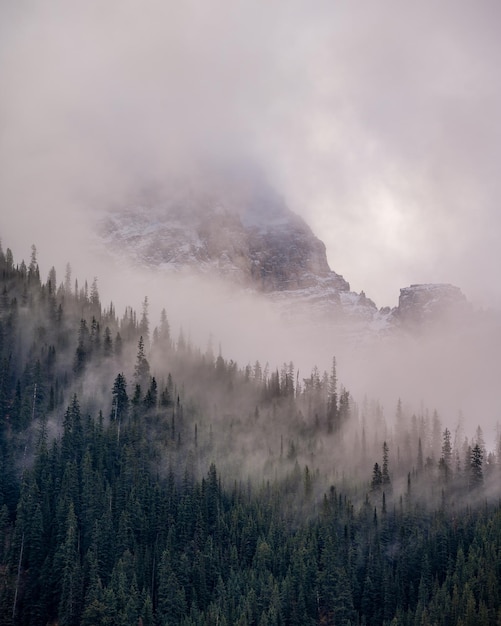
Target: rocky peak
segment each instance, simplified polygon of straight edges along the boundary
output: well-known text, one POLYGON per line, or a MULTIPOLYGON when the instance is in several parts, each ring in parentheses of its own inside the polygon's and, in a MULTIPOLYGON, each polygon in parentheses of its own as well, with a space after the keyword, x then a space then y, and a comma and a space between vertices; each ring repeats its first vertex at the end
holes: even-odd
POLYGON ((403 324, 416 326, 437 321, 460 314, 468 310, 469 306, 465 296, 458 287, 448 284, 414 284, 400 290, 399 303, 394 312, 395 317, 403 324))
POLYGON ((183 180, 171 180, 160 185, 149 187, 127 202, 108 211, 100 226, 101 236, 108 250, 139 265, 172 272, 188 269, 196 273, 211 274, 231 281, 241 287, 264 293, 288 317, 322 321, 343 325, 347 322, 371 331, 385 332, 393 327, 417 327, 468 307, 466 299, 457 287, 444 284, 417 284, 401 289, 398 307, 377 309, 373 301, 362 292, 358 294, 350 291, 349 283, 329 267, 324 244, 314 234, 302 218, 292 212, 259 171, 236 168, 229 172, 205 171, 195 177, 196 184, 183 180))
POLYGON ((341 276, 330 270, 327 260, 325 246, 312 232, 302 218, 290 211, 283 200, 262 177, 255 174, 245 176, 241 173, 224 179, 216 176, 206 177, 195 185, 168 185, 161 191, 150 188, 131 201, 125 209, 121 207, 109 211, 101 225, 101 233, 108 247, 119 253, 126 249, 134 262, 143 265, 159 267, 169 270, 188 268, 197 272, 214 273, 228 277, 242 286, 265 292, 299 290, 312 287, 326 280, 339 291, 349 291, 349 285, 341 276))

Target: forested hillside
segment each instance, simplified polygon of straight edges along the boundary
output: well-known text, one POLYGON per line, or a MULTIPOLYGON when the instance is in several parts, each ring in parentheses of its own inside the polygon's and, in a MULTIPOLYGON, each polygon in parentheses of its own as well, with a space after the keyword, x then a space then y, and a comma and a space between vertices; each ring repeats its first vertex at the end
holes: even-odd
POLYGON ((151 328, 147 297, 139 314, 129 308, 122 314, 102 305, 96 279, 89 286, 72 279, 70 265, 59 283, 54 269, 42 280, 34 246, 29 264, 15 263, 10 250, 0 250, 0 623, 30 625, 252 625, 476 625, 501 625, 501 448, 487 450, 480 426, 472 440, 464 435, 461 420, 451 433, 433 409, 412 413, 401 399, 389 417, 378 403, 369 399, 357 403, 339 382, 335 357, 330 371, 300 375, 292 362, 278 367, 258 362, 241 366, 225 357, 209 343, 204 350, 192 345, 182 330, 172 330, 164 310, 157 326, 151 328))

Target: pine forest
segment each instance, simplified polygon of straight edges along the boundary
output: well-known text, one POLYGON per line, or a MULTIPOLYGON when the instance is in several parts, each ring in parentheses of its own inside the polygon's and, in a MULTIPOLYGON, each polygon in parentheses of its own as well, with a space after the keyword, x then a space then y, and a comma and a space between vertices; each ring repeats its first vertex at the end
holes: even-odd
POLYGON ((489 450, 480 426, 473 437, 467 436, 460 419, 454 428, 445 427, 432 407, 409 413, 403 397, 389 413, 374 400, 353 398, 344 385, 334 354, 329 372, 314 369, 305 377, 289 362, 278 367, 263 363, 238 364, 213 346, 195 347, 182 330, 171 328, 165 309, 156 323, 151 322, 146 296, 140 311, 103 306, 97 282, 78 284, 69 267, 60 282, 53 268, 46 279, 40 275, 35 245, 29 263, 14 261, 11 249, 0 249, 0 623, 6 626, 180 625, 259 626, 357 625, 376 626, 492 626, 501 624, 501 439, 489 450))

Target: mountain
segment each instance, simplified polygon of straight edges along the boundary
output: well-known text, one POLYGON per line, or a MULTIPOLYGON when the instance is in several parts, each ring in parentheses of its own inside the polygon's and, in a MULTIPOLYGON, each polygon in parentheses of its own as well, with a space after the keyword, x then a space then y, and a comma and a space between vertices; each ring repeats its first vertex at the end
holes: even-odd
POLYGON ((392 312, 395 319, 407 326, 417 326, 440 321, 444 318, 454 318, 458 319, 467 314, 471 311, 471 307, 465 296, 458 287, 448 284, 414 284, 400 290, 399 302, 398 307, 392 312))
POLYGON ((296 319, 306 318, 338 325, 355 324, 371 331, 385 331, 391 328, 425 323, 439 314, 443 316, 457 305, 464 307, 465 299, 459 289, 449 285, 415 285, 402 289, 398 307, 378 309, 373 301, 362 292, 353 292, 345 278, 329 268, 325 246, 301 217, 291 211, 261 173, 252 170, 224 172, 197 175, 196 184, 174 179, 163 185, 151 185, 123 204, 110 208, 100 223, 100 233, 107 250, 138 265, 173 272, 189 271, 223 278, 243 289, 261 293, 278 306, 284 316, 296 319))
POLYGON ((312 232, 302 218, 290 211, 281 197, 261 178, 248 177, 228 180, 204 182, 202 187, 188 184, 172 183, 164 190, 149 188, 130 201, 129 206, 114 208, 102 223, 102 232, 107 244, 122 250, 125 243, 134 261, 139 263, 174 270, 189 268, 198 272, 210 272, 227 277, 244 287, 248 287, 267 293, 308 288, 325 281, 339 291, 349 291, 349 285, 341 276, 330 270, 326 257, 325 246, 312 232))

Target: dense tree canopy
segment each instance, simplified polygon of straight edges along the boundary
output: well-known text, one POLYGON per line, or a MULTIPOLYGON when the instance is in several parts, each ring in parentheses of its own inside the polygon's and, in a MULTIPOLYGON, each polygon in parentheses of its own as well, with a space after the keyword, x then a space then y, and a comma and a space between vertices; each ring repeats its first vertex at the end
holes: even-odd
POLYGON ((274 625, 340 624, 401 625, 428 624, 496 625, 501 622, 501 509, 498 503, 501 465, 497 450, 487 453, 480 430, 471 441, 442 428, 438 414, 407 415, 400 401, 394 426, 389 424, 377 402, 358 406, 345 388, 339 388, 335 358, 329 375, 314 368, 310 377, 300 380, 291 362, 276 370, 258 363, 241 368, 233 361, 196 349, 182 336, 174 343, 165 311, 150 338, 146 298, 140 322, 131 308, 118 320, 113 307, 102 309, 95 279, 90 290, 71 289, 71 267, 59 287, 54 269, 42 283, 33 246, 30 264, 15 266, 11 251, 0 251, 0 623, 7 625, 181 624, 274 625))

